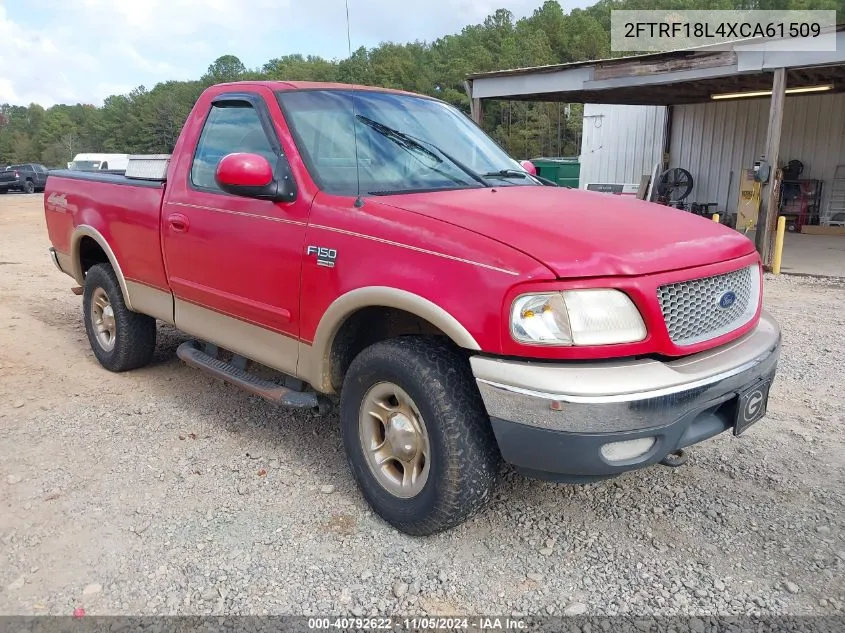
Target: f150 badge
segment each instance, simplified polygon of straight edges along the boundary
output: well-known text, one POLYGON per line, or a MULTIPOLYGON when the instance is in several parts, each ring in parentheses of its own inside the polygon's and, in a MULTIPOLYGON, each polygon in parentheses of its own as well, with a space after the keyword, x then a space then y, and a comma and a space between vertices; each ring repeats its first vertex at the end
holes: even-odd
POLYGON ((335 266, 335 262, 337 258, 337 249, 311 245, 307 247, 306 252, 307 256, 316 255, 317 265, 331 268, 335 266))

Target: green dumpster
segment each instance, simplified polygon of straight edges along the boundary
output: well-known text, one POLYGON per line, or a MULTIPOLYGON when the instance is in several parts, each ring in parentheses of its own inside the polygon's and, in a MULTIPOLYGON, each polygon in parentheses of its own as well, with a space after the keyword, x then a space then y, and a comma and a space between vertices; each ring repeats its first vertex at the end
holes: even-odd
POLYGON ((554 182, 561 186, 565 186, 573 188, 579 188, 580 170, 580 164, 579 157, 554 157, 548 158, 544 157, 542 158, 536 158, 529 161, 536 167, 538 175, 554 182))

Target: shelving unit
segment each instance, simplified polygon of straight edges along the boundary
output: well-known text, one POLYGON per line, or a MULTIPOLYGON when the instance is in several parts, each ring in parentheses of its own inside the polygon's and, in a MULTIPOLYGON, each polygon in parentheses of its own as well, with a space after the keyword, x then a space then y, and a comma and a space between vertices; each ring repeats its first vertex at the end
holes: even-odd
POLYGON ((831 183, 830 197, 828 203, 826 217, 829 223, 834 221, 838 224, 844 220, 845 210, 845 164, 836 167, 833 181, 831 183))

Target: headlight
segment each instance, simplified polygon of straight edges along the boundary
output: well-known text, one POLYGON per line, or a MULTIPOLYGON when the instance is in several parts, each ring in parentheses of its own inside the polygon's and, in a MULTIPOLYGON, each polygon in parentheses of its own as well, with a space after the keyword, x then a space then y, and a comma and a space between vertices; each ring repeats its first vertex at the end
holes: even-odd
POLYGON ((514 301, 511 311, 511 334, 515 340, 522 343, 552 345, 602 345, 642 341, 647 333, 645 325, 639 312, 627 295, 617 290, 607 289, 587 289, 548 293, 522 295, 514 301))

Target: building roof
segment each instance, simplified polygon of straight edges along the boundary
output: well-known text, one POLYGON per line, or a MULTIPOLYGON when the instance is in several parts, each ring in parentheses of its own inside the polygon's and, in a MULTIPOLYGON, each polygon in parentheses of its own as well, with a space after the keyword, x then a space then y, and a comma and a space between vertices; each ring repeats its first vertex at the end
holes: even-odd
POLYGON ((543 66, 495 71, 470 75, 472 98, 493 99, 666 105, 707 101, 716 93, 771 90, 771 71, 777 68, 787 68, 787 87, 827 84, 833 84, 833 91, 845 91, 845 24, 836 26, 836 51, 799 50, 787 52, 767 49, 763 38, 736 41, 727 48, 710 46, 673 51, 543 66))

